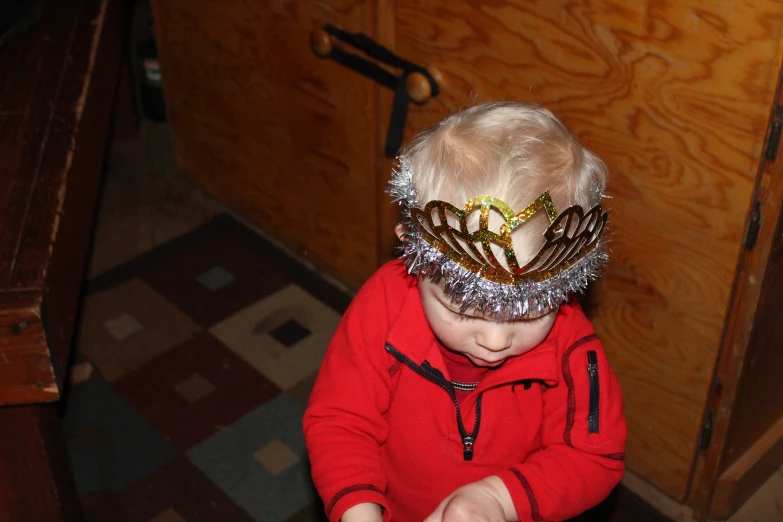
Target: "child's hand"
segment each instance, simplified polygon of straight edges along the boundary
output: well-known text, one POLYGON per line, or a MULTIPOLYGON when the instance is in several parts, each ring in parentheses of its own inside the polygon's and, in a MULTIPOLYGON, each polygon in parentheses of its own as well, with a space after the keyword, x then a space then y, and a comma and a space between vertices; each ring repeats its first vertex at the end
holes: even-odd
POLYGON ((515 511, 508 490, 498 477, 493 476, 486 479, 469 484, 458 489, 448 496, 424 522, 504 522, 517 520, 515 511))
POLYGON ((345 511, 345 512, 341 518, 341 522, 382 522, 383 518, 381 509, 379 505, 372 503, 362 503, 354 506, 345 511))

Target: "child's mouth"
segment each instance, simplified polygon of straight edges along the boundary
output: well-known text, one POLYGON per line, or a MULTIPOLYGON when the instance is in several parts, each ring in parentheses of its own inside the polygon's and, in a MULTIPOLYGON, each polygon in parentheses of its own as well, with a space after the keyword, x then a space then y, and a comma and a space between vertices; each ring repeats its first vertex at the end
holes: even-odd
POLYGON ((506 361, 504 359, 497 361, 487 361, 483 359, 470 355, 469 357, 472 363, 477 366, 481 367, 490 368, 495 368, 501 365, 506 361))

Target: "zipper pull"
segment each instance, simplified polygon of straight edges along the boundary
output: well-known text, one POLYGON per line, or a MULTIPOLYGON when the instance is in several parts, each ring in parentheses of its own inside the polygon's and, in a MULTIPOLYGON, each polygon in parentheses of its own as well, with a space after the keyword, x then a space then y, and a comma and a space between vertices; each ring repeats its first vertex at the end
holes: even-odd
POLYGON ((474 439, 470 435, 463 437, 463 457, 465 461, 471 461, 473 457, 473 451, 474 439))
POLYGON ((591 377, 595 377, 597 375, 598 367, 597 355, 595 351, 592 350, 587 353, 588 357, 588 361, 587 370, 591 377))

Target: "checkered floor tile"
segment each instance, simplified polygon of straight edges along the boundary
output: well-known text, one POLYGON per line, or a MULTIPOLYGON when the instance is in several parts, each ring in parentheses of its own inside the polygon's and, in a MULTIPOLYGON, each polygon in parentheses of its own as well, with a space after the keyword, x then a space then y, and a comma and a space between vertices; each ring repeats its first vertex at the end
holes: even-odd
POLYGON ((322 508, 311 484, 300 419, 324 350, 350 297, 321 280, 231 218, 222 215, 205 226, 91 281, 85 300, 76 356, 91 362, 97 370, 89 381, 75 386, 68 399, 63 423, 77 484, 89 522, 296 521, 323 521, 322 508))

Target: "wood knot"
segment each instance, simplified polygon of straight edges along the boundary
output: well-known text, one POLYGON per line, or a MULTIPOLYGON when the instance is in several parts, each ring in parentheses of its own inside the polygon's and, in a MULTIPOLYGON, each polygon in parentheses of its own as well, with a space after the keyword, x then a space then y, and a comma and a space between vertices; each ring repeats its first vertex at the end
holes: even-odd
POLYGON ((17 323, 16 323, 11 326, 11 330, 14 335, 18 335, 20 334, 22 330, 26 329, 28 326, 27 322, 22 321, 17 323))

